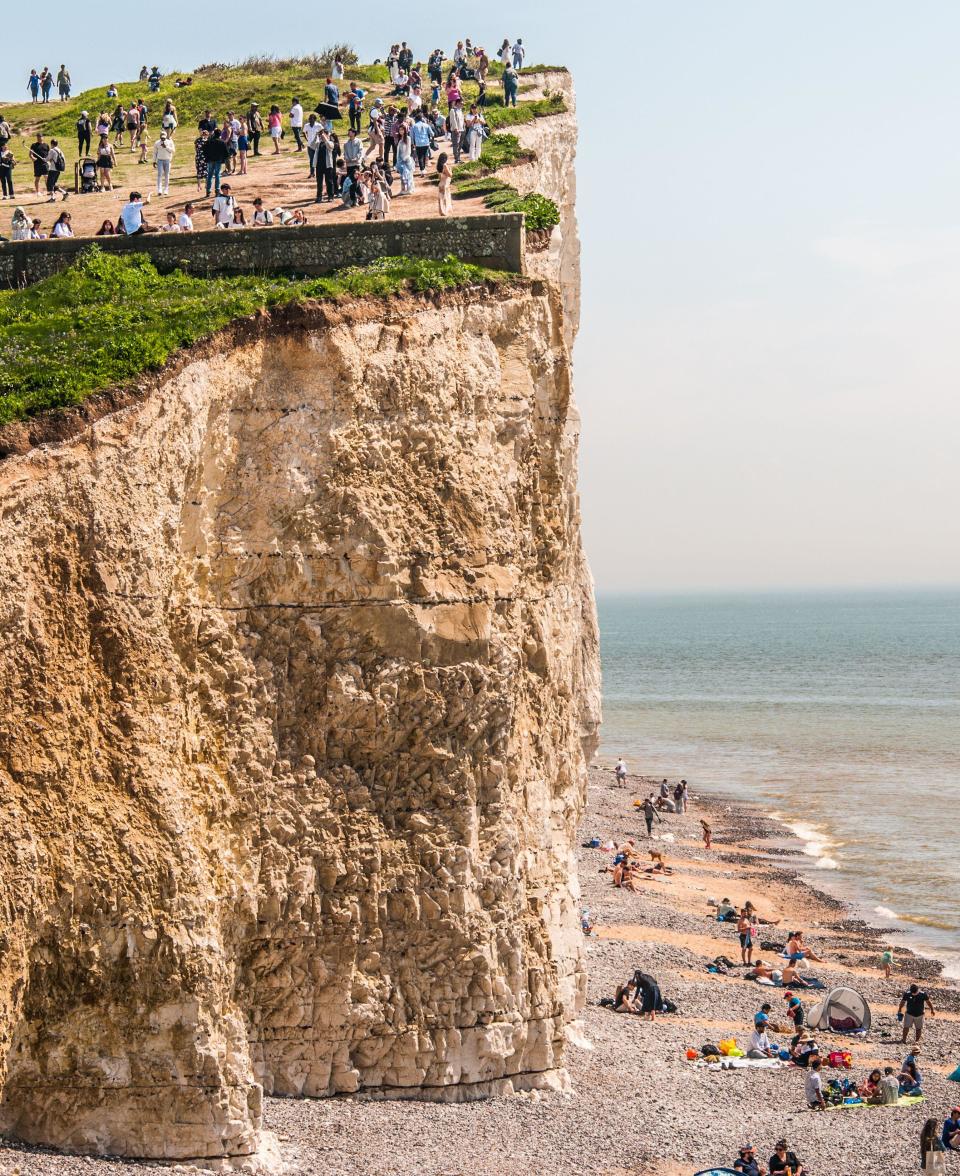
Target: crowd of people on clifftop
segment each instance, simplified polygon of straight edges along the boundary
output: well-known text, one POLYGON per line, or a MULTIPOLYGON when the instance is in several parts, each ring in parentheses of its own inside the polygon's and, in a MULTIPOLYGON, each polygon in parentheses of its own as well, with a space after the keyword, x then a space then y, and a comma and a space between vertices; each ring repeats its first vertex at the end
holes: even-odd
MULTIPOLYGON (((479 160, 489 129, 484 112, 489 103, 490 55, 468 37, 458 42, 449 56, 437 47, 420 63, 406 41, 392 44, 384 60, 389 81, 384 94, 349 79, 342 56, 334 58, 324 86, 323 103, 308 113, 299 94, 291 94, 289 107, 252 101, 244 109, 204 110, 192 138, 181 125, 175 98, 167 97, 158 111, 146 99, 160 90, 163 76, 158 66, 140 68, 139 80, 148 92, 121 103, 117 85, 110 84, 99 112, 81 111, 76 121, 77 159, 75 185, 80 194, 114 191, 120 151, 154 169, 156 197, 169 197, 175 162, 190 159, 199 200, 209 200, 210 224, 221 229, 307 223, 304 210, 267 209, 261 198, 245 211, 238 201, 253 158, 303 152, 315 203, 365 209, 367 220, 385 220, 394 200, 414 194, 418 180, 436 180, 437 210, 442 217, 452 213, 453 168, 462 161, 479 160)), ((15 158, 10 124, 0 114, 0 199, 18 200, 15 169, 26 164, 32 173, 33 195, 51 203, 69 198, 70 186, 63 180, 69 164, 63 142, 36 131, 23 159, 15 158)), ((98 235, 192 230, 197 202, 187 200, 179 211, 166 211, 163 223, 152 223, 144 209, 151 199, 135 186, 120 216, 104 220, 98 235)), ((516 106, 526 51, 522 38, 504 38, 497 51, 503 105, 516 106)), ((16 208, 11 226, 13 240, 46 237, 39 219, 28 216, 23 203, 16 208)), ((55 76, 46 68, 30 71, 28 89, 36 103, 48 102, 55 76)), ((48 234, 54 237, 72 236, 71 215, 63 212, 48 234)), ((70 73, 63 64, 55 79, 62 102, 70 99, 70 73)), ((173 81, 176 89, 193 85, 192 76, 173 81)))

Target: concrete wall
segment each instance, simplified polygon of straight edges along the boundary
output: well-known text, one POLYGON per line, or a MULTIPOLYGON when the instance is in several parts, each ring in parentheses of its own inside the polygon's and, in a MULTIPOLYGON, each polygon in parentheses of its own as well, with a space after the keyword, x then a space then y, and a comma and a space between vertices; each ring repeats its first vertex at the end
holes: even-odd
MULTIPOLYGON (((144 234, 134 238, 116 237, 95 238, 97 244, 107 252, 147 253, 162 273, 178 268, 200 276, 263 273, 322 275, 350 265, 363 265, 384 256, 400 255, 431 259, 452 255, 470 262, 505 271, 523 272, 525 240, 522 214, 513 213, 454 218, 395 220, 286 228, 275 227, 243 230, 206 230, 187 234, 171 233, 144 234)), ((0 288, 33 283, 68 266, 94 242, 91 238, 0 243, 0 288)))

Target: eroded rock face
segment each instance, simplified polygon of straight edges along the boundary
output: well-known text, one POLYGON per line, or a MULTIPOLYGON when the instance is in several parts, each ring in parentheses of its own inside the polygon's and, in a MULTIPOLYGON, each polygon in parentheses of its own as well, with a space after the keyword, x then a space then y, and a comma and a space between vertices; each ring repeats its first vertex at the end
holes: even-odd
POLYGON ((6 835, 0 848, 0 1069, 3 1127, 22 1138, 76 1150, 177 1158, 244 1154, 256 1148, 262 1090, 290 1096, 352 1092, 461 1098, 560 1081, 565 1025, 584 999, 572 844, 597 717, 597 643, 589 576, 579 543, 575 425, 560 299, 546 284, 263 319, 169 372, 141 402, 101 420, 72 441, 0 465, 0 810, 6 835))

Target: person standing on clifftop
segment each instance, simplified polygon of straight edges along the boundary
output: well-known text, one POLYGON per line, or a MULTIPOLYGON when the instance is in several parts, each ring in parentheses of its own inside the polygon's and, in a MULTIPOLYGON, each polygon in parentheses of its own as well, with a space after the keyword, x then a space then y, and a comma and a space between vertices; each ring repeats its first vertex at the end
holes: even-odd
POLYGON ((304 115, 303 107, 298 97, 294 97, 292 103, 289 113, 290 124, 296 144, 296 150, 301 153, 304 149, 302 132, 304 115))
POLYGON ((60 99, 63 103, 69 100, 71 87, 71 81, 69 72, 66 68, 65 64, 61 64, 56 79, 60 99))
POLYGON ((502 82, 504 94, 504 106, 516 106, 519 83, 519 75, 516 69, 512 65, 507 65, 503 71, 502 82))
POLYGON ((512 49, 512 61, 514 69, 518 71, 523 67, 523 63, 525 56, 525 49, 522 42, 522 38, 518 38, 512 49))
POLYGON ((263 120, 259 110, 259 104, 254 101, 250 106, 247 117, 248 128, 253 149, 254 156, 259 156, 260 152, 259 148, 260 138, 264 128, 263 120))

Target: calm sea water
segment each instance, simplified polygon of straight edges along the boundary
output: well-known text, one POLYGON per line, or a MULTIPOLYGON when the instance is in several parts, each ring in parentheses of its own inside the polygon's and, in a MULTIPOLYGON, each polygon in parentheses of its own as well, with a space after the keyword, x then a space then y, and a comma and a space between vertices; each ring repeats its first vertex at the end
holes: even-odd
POLYGON ((919 593, 681 597, 607 597, 599 600, 604 683, 603 757, 625 756, 632 771, 687 778, 695 788, 721 790, 759 803, 799 834, 824 885, 857 901, 872 920, 892 925, 894 914, 913 942, 945 959, 951 972, 960 973, 960 761, 960 591, 919 593))

